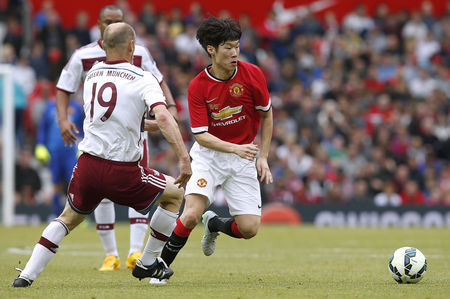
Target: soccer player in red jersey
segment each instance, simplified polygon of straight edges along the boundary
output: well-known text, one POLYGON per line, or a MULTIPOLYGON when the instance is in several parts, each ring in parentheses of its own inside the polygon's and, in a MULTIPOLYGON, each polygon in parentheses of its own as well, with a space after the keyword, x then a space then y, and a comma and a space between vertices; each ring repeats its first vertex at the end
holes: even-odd
POLYGON ((250 239, 256 235, 260 225, 261 211, 261 200, 258 174, 261 182, 272 183, 272 175, 267 161, 272 135, 273 123, 271 102, 264 75, 258 67, 252 64, 238 60, 241 32, 239 23, 233 19, 219 19, 211 16, 199 26, 196 36, 202 46, 211 58, 212 64, 207 67, 191 81, 188 91, 188 97, 191 128, 196 140, 190 151, 193 173, 186 187, 184 211, 177 221, 177 225, 163 249, 161 256, 169 266, 186 242, 192 230, 201 219, 205 226, 205 235, 202 240, 202 248, 205 255, 209 256, 214 252, 217 238, 220 232, 235 238, 250 239), (203 212, 214 200, 214 194, 217 186, 221 186, 225 194, 230 213, 234 217, 222 218, 211 211, 203 212), (259 146, 253 143, 259 128, 261 128, 261 142, 259 146))

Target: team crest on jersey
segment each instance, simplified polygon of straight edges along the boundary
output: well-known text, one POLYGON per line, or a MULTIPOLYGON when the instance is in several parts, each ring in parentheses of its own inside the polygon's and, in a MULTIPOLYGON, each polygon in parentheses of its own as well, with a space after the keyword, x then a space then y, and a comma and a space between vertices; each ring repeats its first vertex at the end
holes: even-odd
POLYGON ((203 188, 207 186, 207 182, 204 178, 200 178, 199 180, 198 178, 197 185, 202 188, 203 188))
POLYGON ((244 91, 243 85, 239 83, 233 83, 229 88, 229 90, 230 94, 234 97, 238 97, 242 96, 242 95, 244 91))
POLYGON ((216 120, 222 120, 230 118, 235 114, 240 113, 242 110, 243 105, 239 105, 241 106, 232 107, 228 106, 220 110, 219 112, 215 113, 211 113, 212 118, 213 118, 216 120))

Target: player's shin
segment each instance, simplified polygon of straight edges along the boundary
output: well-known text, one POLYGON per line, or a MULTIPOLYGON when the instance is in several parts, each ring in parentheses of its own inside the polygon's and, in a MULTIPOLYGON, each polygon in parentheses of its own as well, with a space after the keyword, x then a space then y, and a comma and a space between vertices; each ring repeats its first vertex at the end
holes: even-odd
POLYGON ((135 252, 141 252, 144 243, 145 237, 148 227, 148 212, 145 216, 136 211, 132 208, 129 208, 128 214, 130 223, 130 241, 129 256, 135 252))
POLYGON ((97 226, 97 232, 100 238, 103 245, 106 256, 118 256, 118 252, 117 247, 114 228, 115 216, 114 204, 108 199, 104 199, 98 206, 94 211, 95 219, 97 226))
POLYGON ((239 230, 236 223, 234 218, 222 218, 217 216, 217 217, 212 218, 209 220, 208 227, 211 232, 222 232, 232 237, 237 238, 243 238, 243 236, 239 230))
POLYGON ((161 258, 165 261, 169 267, 176 257, 179 251, 183 248, 187 241, 192 229, 185 227, 181 221, 177 219, 175 228, 172 234, 165 245, 161 254, 161 258))
POLYGON ((69 230, 65 224, 59 219, 55 219, 45 228, 40 239, 34 248, 31 256, 20 276, 28 279, 32 281, 36 279, 38 275, 42 272, 44 268, 49 262, 53 257, 59 248, 59 244, 65 235, 66 236, 69 232, 69 230))
POLYGON ((150 225, 151 229, 150 235, 144 250, 141 260, 144 265, 148 265, 152 264, 160 253, 172 232, 176 224, 177 217, 178 215, 159 206, 154 213, 151 219, 150 225))

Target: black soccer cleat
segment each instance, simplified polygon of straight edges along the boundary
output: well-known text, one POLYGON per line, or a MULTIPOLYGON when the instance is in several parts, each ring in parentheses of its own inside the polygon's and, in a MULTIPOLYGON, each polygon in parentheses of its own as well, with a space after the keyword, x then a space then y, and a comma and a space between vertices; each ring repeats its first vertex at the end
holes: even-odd
POLYGON ((13 280, 12 286, 16 288, 23 288, 30 287, 33 281, 23 277, 18 276, 14 281, 13 280))
POLYGON ((140 259, 137 261, 135 266, 132 272, 132 275, 140 280, 148 277, 162 279, 169 279, 174 273, 172 269, 168 267, 162 258, 158 257, 153 265, 143 265, 140 259))

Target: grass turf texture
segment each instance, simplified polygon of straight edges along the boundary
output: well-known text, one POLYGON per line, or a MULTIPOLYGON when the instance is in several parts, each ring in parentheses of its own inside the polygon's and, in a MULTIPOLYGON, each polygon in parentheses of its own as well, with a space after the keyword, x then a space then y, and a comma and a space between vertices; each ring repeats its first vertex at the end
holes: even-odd
POLYGON ((122 267, 118 272, 96 272, 104 257, 102 247, 94 227, 90 224, 78 228, 64 239, 57 254, 29 289, 13 289, 10 284, 18 274, 13 267, 23 268, 44 227, 22 227, 10 228, 0 227, 0 298, 188 298, 378 298, 450 298, 450 229, 383 229, 317 228, 309 226, 290 227, 286 226, 262 226, 257 236, 251 240, 239 240, 219 235, 216 251, 210 258, 203 255, 200 244, 203 228, 199 226, 193 231, 187 244, 172 266, 175 273, 166 286, 148 285, 148 279, 140 281, 131 276, 131 271, 124 268, 129 242, 129 227, 125 224, 115 225, 122 267), (394 250, 403 246, 415 246, 424 253, 428 261, 428 270, 422 281, 415 285, 399 285, 392 279, 387 266, 388 260, 394 250))

